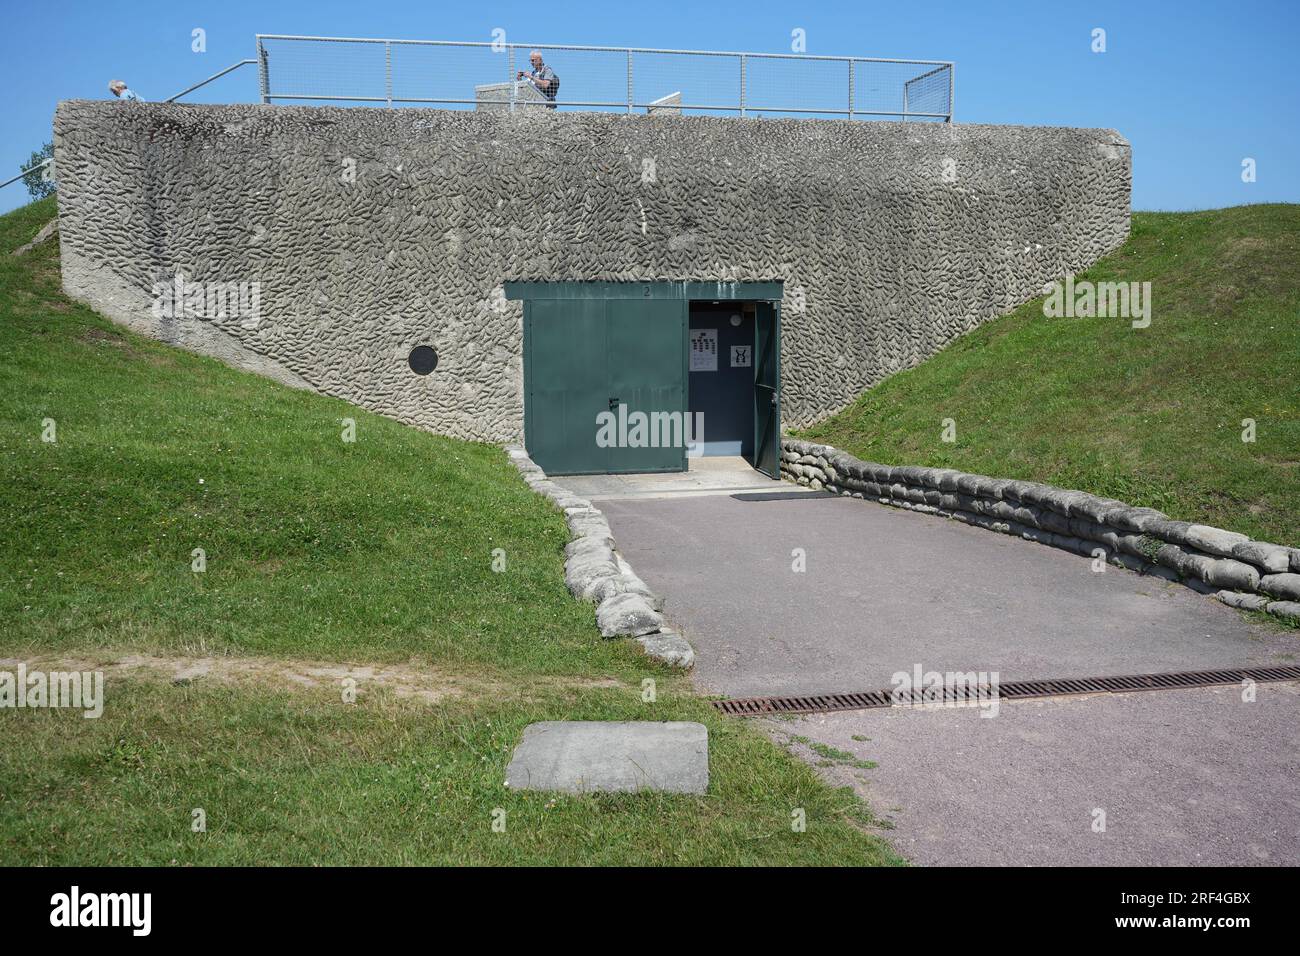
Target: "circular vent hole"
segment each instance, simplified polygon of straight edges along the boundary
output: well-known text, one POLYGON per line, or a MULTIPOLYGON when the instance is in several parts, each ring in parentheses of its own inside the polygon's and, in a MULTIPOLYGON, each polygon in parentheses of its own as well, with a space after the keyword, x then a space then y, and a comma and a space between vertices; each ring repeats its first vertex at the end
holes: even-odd
POLYGON ((408 365, 416 375, 428 375, 436 368, 438 361, 437 353, 431 346, 421 345, 413 349, 408 356, 408 365))

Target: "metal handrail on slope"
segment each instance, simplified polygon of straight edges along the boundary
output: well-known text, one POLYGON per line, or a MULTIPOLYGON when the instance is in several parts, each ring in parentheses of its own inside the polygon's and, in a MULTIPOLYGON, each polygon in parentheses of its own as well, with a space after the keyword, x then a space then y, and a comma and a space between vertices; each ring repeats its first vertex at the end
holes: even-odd
POLYGON ((31 173, 50 165, 53 161, 52 158, 47 158, 46 160, 28 169, 25 169, 16 176, 1 183, 0 188, 22 179, 31 173))
POLYGON ((225 75, 230 73, 243 66, 256 64, 258 60, 251 58, 246 58, 235 63, 230 66, 162 101, 170 103, 225 75))

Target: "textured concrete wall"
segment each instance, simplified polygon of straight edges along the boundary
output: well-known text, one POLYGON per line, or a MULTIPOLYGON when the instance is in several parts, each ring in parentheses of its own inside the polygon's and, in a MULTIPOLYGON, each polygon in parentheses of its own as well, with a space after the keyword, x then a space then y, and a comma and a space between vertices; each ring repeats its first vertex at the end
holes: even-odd
POLYGON ((1109 130, 600 114, 529 111, 513 115, 452 111, 176 105, 70 101, 59 105, 54 125, 65 289, 113 319, 180 345, 451 435, 497 441, 518 440, 522 431, 521 304, 502 299, 505 280, 784 280, 784 422, 800 427, 839 409, 865 388, 926 358, 953 338, 1039 294, 1044 283, 1085 267, 1123 241, 1129 228, 1130 150, 1124 138, 1109 130), (170 281, 179 269, 188 281, 260 282, 262 322, 248 329, 235 317, 205 321, 153 317, 154 283, 170 281), (422 342, 436 346, 441 363, 427 378, 410 372, 405 355, 422 342))

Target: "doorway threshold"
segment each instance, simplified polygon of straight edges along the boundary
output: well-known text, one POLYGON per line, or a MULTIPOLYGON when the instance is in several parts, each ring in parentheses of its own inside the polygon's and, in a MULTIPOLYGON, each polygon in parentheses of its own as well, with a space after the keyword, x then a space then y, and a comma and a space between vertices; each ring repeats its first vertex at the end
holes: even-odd
POLYGON ((738 492, 807 491, 807 489, 789 482, 776 481, 757 471, 741 456, 714 456, 688 459, 688 470, 684 472, 566 476, 552 476, 550 480, 580 496, 592 501, 626 499, 643 499, 734 494, 738 492))

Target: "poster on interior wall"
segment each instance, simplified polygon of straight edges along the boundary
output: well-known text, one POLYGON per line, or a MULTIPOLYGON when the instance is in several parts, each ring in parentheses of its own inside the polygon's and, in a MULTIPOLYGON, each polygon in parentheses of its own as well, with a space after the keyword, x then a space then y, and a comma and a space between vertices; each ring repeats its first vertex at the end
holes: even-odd
POLYGON ((690 356, 689 371, 716 371, 718 366, 718 329, 695 329, 690 331, 690 356))
POLYGON ((730 351, 730 364, 732 368, 743 367, 751 367, 752 357, 752 347, 747 345, 732 345, 730 351))

